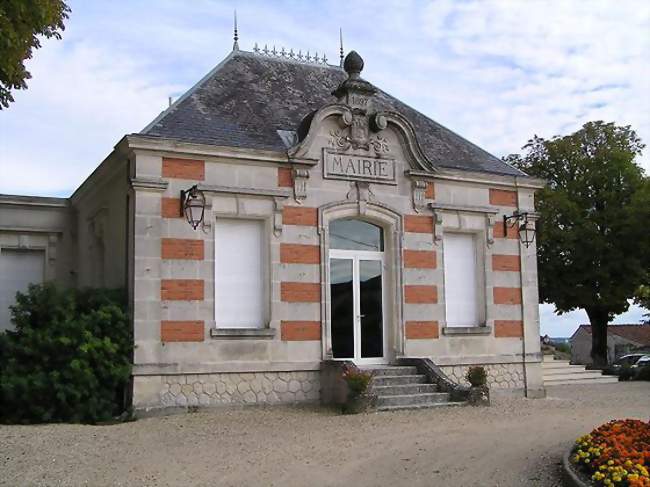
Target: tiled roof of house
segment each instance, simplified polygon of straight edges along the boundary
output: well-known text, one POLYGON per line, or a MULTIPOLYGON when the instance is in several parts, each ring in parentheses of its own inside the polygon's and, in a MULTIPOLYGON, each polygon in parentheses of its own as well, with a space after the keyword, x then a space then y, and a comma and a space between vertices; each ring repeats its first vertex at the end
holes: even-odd
MULTIPOLYGON (((331 93, 346 77, 346 73, 337 66, 303 63, 238 50, 232 52, 227 58, 140 133, 145 135, 189 142, 244 148, 286 151, 286 146, 277 131, 296 131, 305 117, 325 104, 337 101, 331 93)), ((383 91, 379 90, 374 102, 377 109, 397 111, 407 118, 415 127, 419 144, 430 161, 436 166, 507 175, 525 175, 521 172, 383 91)))
MULTIPOLYGON (((634 342, 641 346, 650 346, 650 324, 617 324, 608 326, 608 334, 613 334, 634 342)), ((579 325, 579 327, 577 331, 581 329, 591 334, 591 325, 579 325)))

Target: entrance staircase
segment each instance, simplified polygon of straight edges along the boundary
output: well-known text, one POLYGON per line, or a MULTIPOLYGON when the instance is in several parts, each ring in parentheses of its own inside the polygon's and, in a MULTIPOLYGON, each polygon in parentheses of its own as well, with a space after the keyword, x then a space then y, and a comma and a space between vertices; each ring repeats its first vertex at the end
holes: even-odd
POLYGON ((381 367, 363 368, 374 372, 370 387, 377 398, 376 409, 380 411, 387 411, 409 409, 419 409, 449 406, 461 406, 467 404, 463 402, 456 402, 450 401, 450 394, 438 391, 438 385, 429 382, 426 375, 419 373, 416 366, 385 366, 381 367))
POLYGON ((545 386, 581 384, 590 384, 594 385, 598 384, 619 382, 617 376, 610 376, 602 375, 599 370, 586 370, 583 365, 571 365, 567 360, 554 360, 552 355, 545 355, 543 363, 543 377, 545 386))

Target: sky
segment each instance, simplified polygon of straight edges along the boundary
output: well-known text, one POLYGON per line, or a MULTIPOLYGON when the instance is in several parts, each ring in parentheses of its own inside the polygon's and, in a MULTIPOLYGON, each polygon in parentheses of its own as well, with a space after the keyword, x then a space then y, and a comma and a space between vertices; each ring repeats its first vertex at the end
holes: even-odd
MULTIPOLYGON (((364 78, 499 157, 516 152, 534 135, 548 138, 573 132, 589 120, 603 120, 632 126, 643 140, 650 143, 650 2, 643 0, 539 1, 535 0, 345 1, 315 2, 285 1, 222 1, 120 0, 104 1, 69 1, 72 10, 62 41, 46 40, 27 65, 32 75, 28 90, 15 92, 15 103, 0 112, 0 193, 69 196, 113 148, 124 134, 140 131, 167 106, 168 97, 178 98, 232 50, 232 11, 237 8, 241 50, 252 50, 255 42, 323 54, 333 63, 338 63, 339 28, 343 29, 345 51, 356 49, 365 60, 364 78)), ((542 332, 554 336, 569 336, 578 324, 589 322, 583 311, 556 316, 551 305, 540 306, 542 332)), ((638 323, 644 311, 633 305, 614 322, 638 323)), ((650 172, 650 149, 638 161, 650 172)))

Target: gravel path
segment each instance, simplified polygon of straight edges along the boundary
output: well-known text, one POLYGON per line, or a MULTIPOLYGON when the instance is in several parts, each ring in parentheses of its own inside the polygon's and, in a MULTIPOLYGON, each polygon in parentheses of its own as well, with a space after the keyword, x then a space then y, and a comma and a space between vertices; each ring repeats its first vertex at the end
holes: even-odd
POLYGON ((131 423, 108 426, 66 425, 0 426, 0 486, 112 485, 131 486, 416 486, 560 486, 560 456, 576 437, 613 418, 636 418, 648 420, 650 413, 650 383, 616 383, 593 386, 557 386, 549 389, 545 400, 499 399, 489 408, 453 408, 344 416, 314 407, 241 408, 145 419, 131 423))

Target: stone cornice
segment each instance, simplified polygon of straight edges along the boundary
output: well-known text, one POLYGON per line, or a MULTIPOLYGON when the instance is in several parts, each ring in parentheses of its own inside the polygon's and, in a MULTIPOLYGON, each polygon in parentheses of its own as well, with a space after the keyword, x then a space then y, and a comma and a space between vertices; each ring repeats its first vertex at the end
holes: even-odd
POLYGON ((168 186, 168 182, 164 180, 155 178, 136 178, 134 177, 130 179, 131 187, 136 190, 141 190, 158 192, 162 192, 166 190, 168 186))
POLYGON ((256 161, 280 163, 287 163, 288 159, 287 154, 283 152, 255 149, 229 147, 178 141, 178 140, 147 136, 136 134, 132 134, 124 137, 120 144, 126 149, 130 151, 147 151, 159 153, 182 154, 194 156, 212 157, 243 161, 256 161))
POLYGON ((12 195, 0 194, 0 205, 22 206, 29 207, 36 207, 65 208, 69 208, 70 206, 69 198, 46 197, 32 196, 12 195))
POLYGON ((493 187, 497 186, 513 188, 540 189, 544 187, 547 183, 542 179, 526 176, 514 176, 452 169, 444 168, 440 168, 437 173, 413 170, 404 171, 406 175, 412 178, 417 178, 429 180, 444 180, 485 185, 493 187))
POLYGON ((269 189, 256 188, 236 187, 225 186, 207 185, 199 184, 198 189, 207 193, 215 193, 239 195, 287 198, 291 196, 291 192, 289 190, 269 189))

